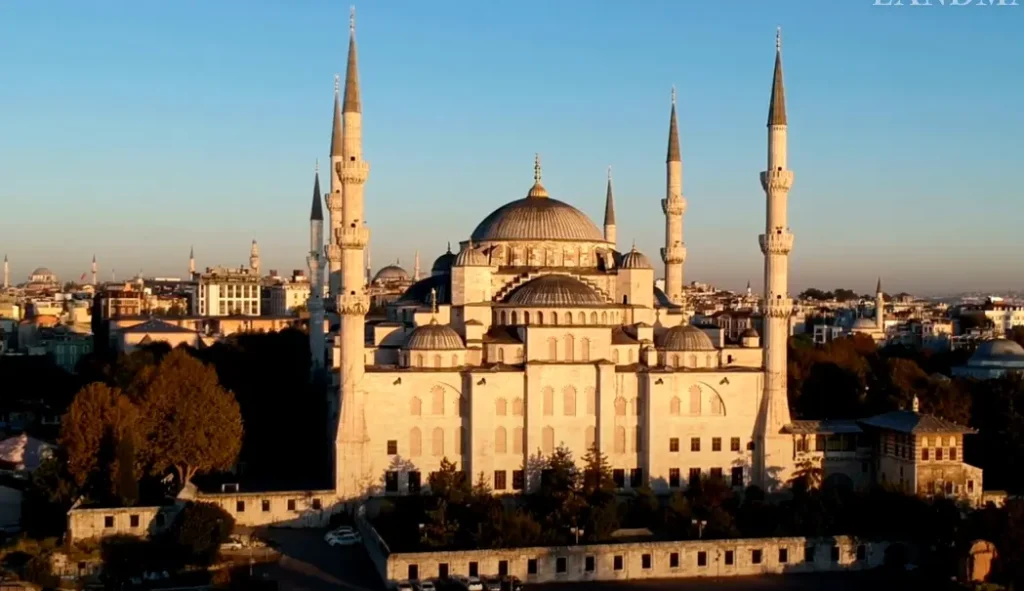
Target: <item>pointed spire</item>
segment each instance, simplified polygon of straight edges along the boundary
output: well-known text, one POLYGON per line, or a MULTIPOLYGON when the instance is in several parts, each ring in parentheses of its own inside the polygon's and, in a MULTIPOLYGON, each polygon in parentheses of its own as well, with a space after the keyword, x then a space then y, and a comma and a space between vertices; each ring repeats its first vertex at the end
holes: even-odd
POLYGON ((448 241, 447 246, 447 254, 452 254, 451 245, 450 241, 448 241))
POLYGON ((785 103, 781 51, 781 28, 778 28, 776 36, 776 53, 771 96, 770 101, 767 126, 780 125, 787 125, 787 120, 785 103))
POLYGON ((671 93, 671 104, 670 125, 668 142, 667 157, 666 162, 681 162, 677 120, 676 109, 676 91, 673 85, 671 93))
POLYGON ((539 153, 535 153, 534 172, 534 184, 528 193, 527 197, 534 198, 544 198, 548 197, 548 193, 541 183, 542 175, 541 163, 539 153))
POLYGON ((876 294, 880 294, 883 293, 881 283, 880 276, 879 276, 877 281, 876 288, 876 294))
POLYGON ((340 94, 340 77, 335 73, 334 82, 334 107, 331 144, 330 151, 331 156, 342 156, 343 144, 343 121, 340 94))
POLYGON ((343 113, 361 113, 361 108, 358 78, 357 59, 357 55, 355 37, 355 8, 353 5, 350 12, 350 35, 344 97, 343 113))
POLYGON ((310 218, 311 221, 323 221, 322 200, 319 179, 319 165, 317 159, 315 166, 315 173, 312 203, 310 218))
POLYGON ((194 245, 190 245, 190 254, 189 258, 192 259, 194 258, 194 245))
POLYGON ((608 169, 606 199, 604 221, 604 226, 612 226, 616 224, 615 215, 612 182, 611 165, 608 169))
POLYGON ((96 256, 97 255, 93 254, 92 259, 92 263, 96 264, 96 256))

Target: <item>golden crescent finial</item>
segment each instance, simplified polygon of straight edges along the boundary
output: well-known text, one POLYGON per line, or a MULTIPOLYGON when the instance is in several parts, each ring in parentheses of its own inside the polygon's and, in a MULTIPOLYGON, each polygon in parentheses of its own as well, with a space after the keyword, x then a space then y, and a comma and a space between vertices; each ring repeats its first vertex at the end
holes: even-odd
POLYGON ((676 105, 676 88, 674 84, 671 88, 671 103, 673 107, 676 105))
POLYGON ((612 166, 608 164, 607 171, 607 178, 610 183, 612 179, 612 166))
POLYGON ((338 95, 340 91, 340 78, 339 74, 336 73, 334 76, 334 91, 335 95, 338 95))
POLYGON ((779 26, 778 28, 777 26, 776 37, 776 50, 777 52, 781 52, 781 26, 779 26))
POLYGON ((355 7, 353 4, 350 8, 350 35, 354 35, 355 29, 355 7))
POLYGON ((535 183, 540 183, 542 176, 541 163, 539 153, 535 153, 535 158, 534 173, 535 183))
POLYGON ((317 158, 315 162, 315 174, 318 174, 319 170, 319 159, 317 158))

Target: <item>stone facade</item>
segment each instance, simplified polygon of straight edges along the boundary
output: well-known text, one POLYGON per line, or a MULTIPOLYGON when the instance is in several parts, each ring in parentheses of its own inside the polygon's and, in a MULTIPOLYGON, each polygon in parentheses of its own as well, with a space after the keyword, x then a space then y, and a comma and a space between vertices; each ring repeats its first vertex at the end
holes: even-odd
POLYGON ((162 532, 168 528, 181 508, 179 504, 164 506, 125 507, 113 508, 73 508, 68 513, 67 541, 72 544, 83 540, 98 539, 118 535, 131 535, 144 538, 162 532))

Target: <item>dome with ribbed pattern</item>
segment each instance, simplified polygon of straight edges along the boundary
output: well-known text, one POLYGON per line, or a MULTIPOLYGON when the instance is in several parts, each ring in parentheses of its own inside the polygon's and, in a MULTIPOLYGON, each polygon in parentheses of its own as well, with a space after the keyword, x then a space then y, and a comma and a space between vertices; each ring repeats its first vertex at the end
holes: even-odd
POLYGON ((517 240, 551 240, 605 242, 603 234, 586 215, 569 204, 547 197, 531 196, 511 202, 499 208, 486 217, 473 232, 471 238, 474 242, 517 240))
POLYGON ((406 350, 427 350, 432 351, 443 350, 447 351, 464 349, 464 344, 459 334, 450 326, 438 324, 435 319, 429 324, 417 327, 410 335, 405 345, 406 350))
POLYGON ((670 328, 666 333, 663 339, 663 348, 668 351, 714 351, 716 350, 710 338, 700 329, 691 325, 683 325, 670 328))
POLYGON ((465 248, 456 255, 453 266, 458 267, 489 266, 489 261, 487 255, 472 246, 465 248))
POLYGON ((644 254, 637 250, 634 245, 631 251, 623 255, 620 264, 620 268, 625 269, 654 269, 650 261, 644 254))
POLYGON ((564 275, 545 275, 532 280, 516 288, 505 301, 510 304, 522 306, 548 306, 561 307, 601 305, 606 303, 598 293, 591 287, 575 278, 564 275))

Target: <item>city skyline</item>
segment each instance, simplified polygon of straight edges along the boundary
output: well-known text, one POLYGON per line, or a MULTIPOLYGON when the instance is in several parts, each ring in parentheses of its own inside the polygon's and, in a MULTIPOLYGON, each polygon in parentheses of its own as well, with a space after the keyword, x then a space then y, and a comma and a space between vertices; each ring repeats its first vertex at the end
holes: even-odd
MULTIPOLYGON (((526 193, 532 179, 532 153, 542 154, 546 188, 599 222, 604 203, 605 168, 613 166, 621 250, 636 246, 655 259, 664 223, 660 210, 670 86, 678 87, 688 251, 686 278, 734 289, 761 284, 762 261, 755 237, 763 228, 763 198, 756 175, 763 167, 764 119, 775 25, 783 26, 793 168, 798 171, 791 195, 790 223, 796 234, 790 289, 846 287, 867 294, 880 274, 888 290, 928 292, 1015 288, 1012 215, 990 215, 1010 204, 1011 139, 1024 131, 1024 118, 1010 107, 1021 83, 999 75, 1021 65, 1009 51, 1013 7, 959 11, 878 7, 867 1, 837 7, 829 21, 791 1, 730 12, 709 6, 651 3, 631 14, 609 3, 587 11, 580 2, 478 8, 469 4, 358 6, 367 159, 375 170, 366 198, 374 270, 399 258, 409 271, 417 249, 425 272, 449 242, 463 241, 491 210, 526 193)), ((0 44, 8 54, 34 57, 0 65, 10 88, 0 99, 16 141, 0 145, 8 215, 0 220, 1 250, 10 256, 12 281, 21 282, 34 267, 51 267, 63 280, 77 280, 97 254, 100 279, 136 274, 183 276, 194 244, 198 267, 246 264, 251 239, 259 240, 264 269, 304 269, 308 210, 314 160, 326 160, 334 72, 343 71, 347 30, 318 31, 321 22, 343 22, 347 6, 315 1, 243 12, 236 1, 216 5, 82 9, 70 4, 57 17, 26 2, 9 7, 0 44), (259 38, 272 25, 279 34, 269 43, 259 38)))

